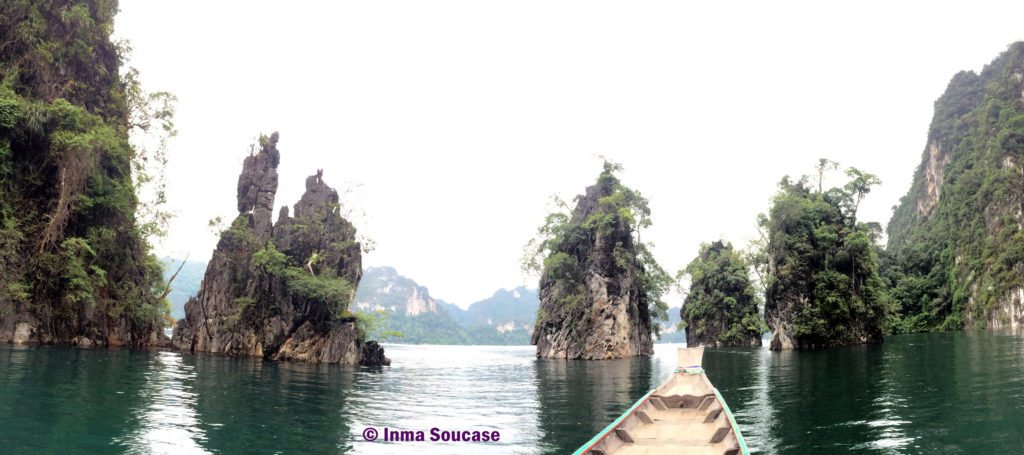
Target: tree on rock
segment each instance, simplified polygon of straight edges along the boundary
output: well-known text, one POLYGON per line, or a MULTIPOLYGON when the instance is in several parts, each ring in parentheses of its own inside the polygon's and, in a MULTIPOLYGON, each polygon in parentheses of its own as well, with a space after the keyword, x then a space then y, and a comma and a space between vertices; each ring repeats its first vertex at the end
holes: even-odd
POLYGON ((532 341, 537 347, 537 357, 576 359, 605 359, 653 355, 652 329, 657 334, 658 325, 653 321, 667 319, 667 305, 661 298, 672 284, 672 279, 654 259, 647 244, 640 241, 640 230, 651 225, 648 201, 638 192, 623 185, 615 175, 622 167, 606 161, 595 185, 588 187, 585 194, 577 197, 575 210, 567 214, 567 204, 559 203, 560 210, 549 215, 538 231, 538 237, 527 244, 524 259, 524 271, 540 273, 540 306, 532 341))
POLYGON ((749 265, 740 253, 730 243, 719 240, 709 244, 702 244, 698 255, 680 274, 688 274, 692 280, 680 314, 688 346, 761 346, 761 338, 767 327, 761 319, 758 306, 759 299, 749 277, 749 265))
POLYGON ((880 224, 857 222, 856 212, 861 200, 879 180, 874 176, 851 167, 845 173, 851 180, 846 185, 822 191, 813 191, 820 183, 809 186, 806 177, 793 183, 787 176, 781 181, 767 216, 761 215, 759 222, 765 238, 760 255, 767 270, 765 319, 773 333, 770 349, 777 350, 842 345, 881 341, 887 305, 885 285, 878 272, 878 242, 881 232, 880 224))

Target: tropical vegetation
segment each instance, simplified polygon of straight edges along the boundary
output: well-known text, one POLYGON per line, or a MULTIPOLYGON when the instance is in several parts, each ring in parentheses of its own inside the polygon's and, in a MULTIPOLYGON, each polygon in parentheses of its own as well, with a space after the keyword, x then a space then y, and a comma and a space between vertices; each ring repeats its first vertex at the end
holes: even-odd
POLYGON ((687 345, 737 346, 759 344, 763 333, 767 331, 767 327, 762 320, 759 305, 761 300, 750 278, 750 268, 742 252, 733 248, 731 243, 720 240, 702 244, 698 255, 678 276, 688 275, 690 283, 681 312, 681 328, 686 330, 687 345))
POLYGON ((161 264, 151 252, 148 239, 165 234, 170 214, 162 208, 164 202, 162 165, 166 162, 164 140, 173 134, 173 96, 166 93, 146 93, 140 87, 137 72, 122 65, 129 48, 110 39, 117 2, 100 0, 84 2, 10 0, 0 3, 0 236, 0 314, 29 313, 42 322, 42 339, 63 340, 83 334, 98 338, 108 329, 123 320, 134 343, 168 323, 167 288, 161 276, 161 264), (107 322, 89 326, 78 317, 86 311, 106 316, 107 322), (131 138, 149 135, 149 140, 133 142, 131 138), (139 194, 150 195, 141 201, 139 194))

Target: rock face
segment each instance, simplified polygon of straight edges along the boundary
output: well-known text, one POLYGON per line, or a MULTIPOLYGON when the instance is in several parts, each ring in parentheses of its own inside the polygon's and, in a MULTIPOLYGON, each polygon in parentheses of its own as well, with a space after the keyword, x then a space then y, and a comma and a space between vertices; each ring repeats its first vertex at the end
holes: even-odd
POLYGON ((247 157, 243 163, 243 170, 239 177, 237 189, 238 211, 243 214, 250 213, 254 231, 259 237, 264 239, 269 238, 272 228, 272 214, 274 199, 278 185, 278 177, 276 169, 280 160, 280 154, 276 147, 279 136, 275 131, 269 139, 268 146, 263 147, 260 153, 247 157))
MULTIPOLYGON (((128 320, 111 318, 95 309, 88 311, 84 308, 75 318, 75 326, 68 322, 61 322, 68 325, 61 327, 57 333, 51 332, 47 327, 46 322, 30 309, 21 308, 0 317, 0 343, 19 344, 57 344, 84 347, 109 347, 126 346, 138 348, 161 348, 170 346, 170 341, 158 326, 133 327, 128 320)), ((8 307, 12 305, 0 299, 0 308, 8 307)))
POLYGON ((1013 44, 979 73, 964 71, 955 75, 942 95, 937 101, 924 152, 910 189, 897 207, 888 226, 889 278, 894 288, 893 295, 900 308, 900 331, 982 327, 995 328, 1024 326, 1024 166, 1024 60, 1024 41, 1013 44))
POLYGON ((277 167, 281 156, 277 148, 278 136, 275 132, 271 137, 261 139, 261 151, 246 158, 238 183, 238 216, 223 234, 209 263, 198 295, 185 304, 186 317, 178 322, 173 335, 173 346, 185 350, 261 357, 271 360, 292 360, 321 363, 381 365, 390 363, 376 342, 365 343, 356 319, 346 310, 361 277, 361 254, 354 227, 339 215, 338 193, 323 182, 321 171, 307 178, 305 192, 295 207, 295 217, 290 217, 287 207, 282 207, 277 224, 272 223, 272 209, 278 184, 277 167))
POLYGON ((592 216, 604 214, 599 200, 617 191, 618 182, 602 178, 598 184, 587 188, 585 196, 579 197, 568 226, 577 233, 577 241, 565 245, 549 257, 540 282, 540 308, 531 342, 537 346, 537 356, 542 358, 599 360, 654 355, 647 298, 640 288, 637 277, 642 272, 635 263, 627 266, 616 260, 616 254, 635 252, 634 240, 628 222, 613 216, 605 227, 589 226, 587 222, 592 216))

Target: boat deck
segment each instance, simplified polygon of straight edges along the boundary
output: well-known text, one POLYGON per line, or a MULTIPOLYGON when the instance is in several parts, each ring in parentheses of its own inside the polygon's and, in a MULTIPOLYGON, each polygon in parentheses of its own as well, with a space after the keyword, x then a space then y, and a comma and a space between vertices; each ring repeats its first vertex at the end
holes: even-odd
POLYGON ((582 453, 598 455, 694 454, 735 455, 740 453, 740 442, 733 428, 728 416, 714 389, 701 369, 697 367, 688 371, 679 371, 635 406, 617 425, 582 453))

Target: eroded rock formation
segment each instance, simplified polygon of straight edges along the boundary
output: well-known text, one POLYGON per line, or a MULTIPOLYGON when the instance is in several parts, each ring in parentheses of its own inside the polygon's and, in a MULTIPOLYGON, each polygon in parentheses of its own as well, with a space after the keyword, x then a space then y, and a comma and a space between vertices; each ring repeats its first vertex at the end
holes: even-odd
POLYGON ((608 172, 607 179, 603 174, 597 185, 588 187, 585 196, 579 197, 567 228, 574 232, 549 258, 540 282, 540 308, 531 342, 537 346, 537 356, 545 358, 598 360, 653 355, 653 344, 647 295, 642 291, 637 276, 644 272, 640 265, 622 257, 635 256, 636 247, 630 224, 617 215, 618 208, 601 205, 600 200, 621 190, 621 185, 608 172), (603 229, 592 222, 594 215, 608 217, 603 229))
POLYGON ((271 360, 292 360, 322 363, 381 365, 390 363, 376 342, 366 343, 357 321, 347 310, 362 274, 360 248, 353 225, 340 216, 338 193, 322 181, 322 170, 307 178, 304 193, 290 217, 287 207, 282 207, 277 224, 272 223, 271 216, 278 183, 277 168, 281 156, 277 148, 278 136, 275 132, 271 137, 261 139, 261 151, 246 158, 238 183, 238 217, 222 235, 207 268, 199 293, 185 304, 186 317, 179 321, 174 331, 173 342, 177 349, 259 357, 271 360))

